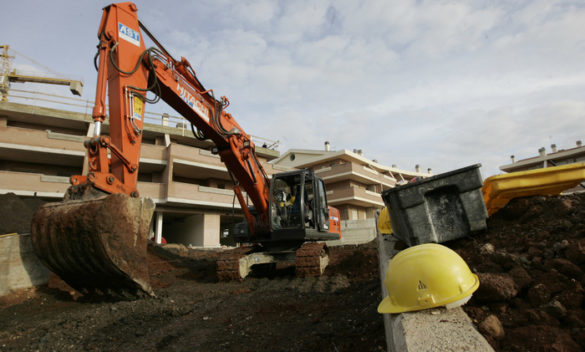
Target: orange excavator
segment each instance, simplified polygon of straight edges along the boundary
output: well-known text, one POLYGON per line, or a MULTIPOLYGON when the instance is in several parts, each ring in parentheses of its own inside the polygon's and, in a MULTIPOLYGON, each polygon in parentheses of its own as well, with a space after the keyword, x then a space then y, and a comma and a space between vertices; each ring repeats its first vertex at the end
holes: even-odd
POLYGON ((141 197, 137 186, 145 104, 162 99, 191 123, 195 138, 212 140, 215 146, 210 151, 220 156, 234 182, 234 190, 246 221, 234 227, 233 235, 238 243, 254 244, 229 251, 218 261, 218 279, 243 279, 254 264, 272 265, 281 260, 295 260, 298 275, 320 275, 327 263, 327 247, 320 241, 340 239, 339 210, 328 206, 324 183, 311 170, 298 170, 276 174, 269 179, 256 155, 254 143, 230 114, 224 110, 230 104, 227 98, 216 99, 213 90, 204 89, 187 59, 175 60, 137 18, 137 5, 127 2, 105 6, 98 33, 99 43, 95 61, 98 72, 95 107, 92 114, 95 126, 93 136, 83 144, 87 150, 89 171, 86 176, 78 175, 70 177, 71 184, 62 202, 48 204, 40 208, 34 216, 31 229, 34 250, 47 267, 74 288, 84 293, 99 293, 116 292, 153 294, 149 281, 146 259, 149 228, 155 206, 151 199, 141 197), (106 92, 109 100, 109 135, 102 135, 101 128, 106 118, 106 92), (156 46, 146 49, 143 34, 147 34, 156 46), (247 205, 244 190, 254 206, 247 205), (154 93, 155 99, 147 98, 148 91, 154 93))

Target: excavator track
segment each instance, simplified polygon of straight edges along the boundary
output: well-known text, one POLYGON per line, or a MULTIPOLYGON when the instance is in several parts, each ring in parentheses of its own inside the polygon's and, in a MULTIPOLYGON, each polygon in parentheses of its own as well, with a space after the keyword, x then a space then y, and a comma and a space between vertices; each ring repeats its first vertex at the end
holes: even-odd
POLYGON ((296 251, 296 277, 317 277, 322 275, 329 261, 328 254, 328 249, 325 243, 306 243, 296 251))
POLYGON ((253 247, 240 247, 235 249, 223 252, 217 262, 217 276, 219 281, 241 281, 244 279, 241 275, 240 270, 240 259, 244 257, 250 253, 253 249, 253 247))

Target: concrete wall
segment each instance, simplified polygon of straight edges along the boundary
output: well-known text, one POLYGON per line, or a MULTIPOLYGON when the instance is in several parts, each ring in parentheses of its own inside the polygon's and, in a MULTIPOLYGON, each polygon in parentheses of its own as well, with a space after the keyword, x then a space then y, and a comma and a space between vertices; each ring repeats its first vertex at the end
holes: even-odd
POLYGON ((341 220, 341 233, 342 237, 341 240, 331 241, 326 242, 328 246, 349 245, 355 245, 370 242, 376 238, 376 226, 375 219, 367 219, 363 220, 341 220))
POLYGON ((200 214, 188 215, 181 219, 178 219, 169 223, 165 222, 162 232, 163 237, 170 243, 180 243, 186 245, 191 245, 197 247, 220 247, 220 214, 206 213, 208 214, 200 214))
POLYGON ((204 247, 220 247, 220 214, 215 214, 209 213, 204 215, 203 221, 204 223, 204 229, 202 241, 204 247))
POLYGON ((49 271, 38 259, 33 250, 31 239, 30 235, 11 234, 0 236, 0 296, 6 295, 15 290, 46 284, 49 278, 49 271))

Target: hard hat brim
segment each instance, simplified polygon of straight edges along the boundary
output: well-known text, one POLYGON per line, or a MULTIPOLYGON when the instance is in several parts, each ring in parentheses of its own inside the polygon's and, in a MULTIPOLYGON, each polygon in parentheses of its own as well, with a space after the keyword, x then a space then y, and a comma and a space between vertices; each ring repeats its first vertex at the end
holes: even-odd
POLYGON ((479 286, 479 279, 477 275, 472 273, 474 281, 473 285, 465 292, 459 295, 450 298, 450 299, 442 301, 432 305, 426 306, 417 306, 407 307, 394 304, 389 296, 385 297, 379 305, 378 308, 378 313, 383 313, 395 314, 434 308, 444 306, 462 299, 465 297, 470 296, 476 291, 479 286))
POLYGON ((389 296, 386 296, 379 305, 378 308, 378 313, 388 313, 393 314, 398 313, 405 312, 405 307, 402 307, 394 305, 391 300, 389 296))

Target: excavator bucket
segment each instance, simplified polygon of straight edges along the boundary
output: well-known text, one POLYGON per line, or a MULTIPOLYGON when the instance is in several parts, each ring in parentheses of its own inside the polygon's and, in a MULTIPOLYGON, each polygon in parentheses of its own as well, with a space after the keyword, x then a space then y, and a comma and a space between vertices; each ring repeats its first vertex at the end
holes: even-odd
POLYGON ((154 296, 150 283, 146 259, 147 251, 147 239, 150 223, 154 209, 154 203, 149 199, 132 198, 124 194, 112 194, 93 199, 69 200, 58 203, 50 203, 41 207, 34 215, 31 228, 34 250, 47 267, 72 287, 82 293, 125 294, 137 295, 143 292, 154 296))

